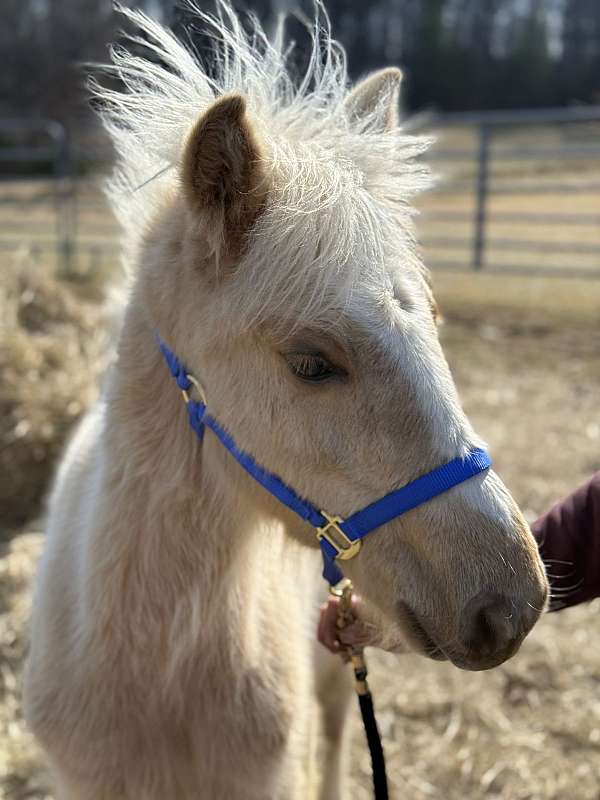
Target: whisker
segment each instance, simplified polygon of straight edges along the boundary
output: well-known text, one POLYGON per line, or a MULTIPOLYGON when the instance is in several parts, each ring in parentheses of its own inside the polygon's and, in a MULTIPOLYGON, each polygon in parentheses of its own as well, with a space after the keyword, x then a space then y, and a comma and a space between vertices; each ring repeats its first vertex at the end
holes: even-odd
POLYGON ((515 576, 516 572, 514 568, 510 562, 506 560, 502 553, 498 552, 498 554, 506 567, 510 569, 515 576))
POLYGON ((584 581, 582 578, 581 580, 574 584, 565 587, 551 586, 551 594, 562 593, 566 593, 578 590, 583 585, 584 581))
POLYGON ((559 575, 551 573, 546 573, 547 577, 556 580, 561 580, 572 577, 576 574, 574 569, 571 571, 562 575, 559 575))
POLYGON ((143 188, 154 180, 159 177, 173 167, 174 165, 170 163, 150 177, 134 188, 132 189, 131 193, 134 194, 139 190, 143 188))
POLYGON ((527 605, 531 608, 538 613, 542 614, 544 610, 543 608, 539 608, 534 605, 528 601, 527 600, 527 605))

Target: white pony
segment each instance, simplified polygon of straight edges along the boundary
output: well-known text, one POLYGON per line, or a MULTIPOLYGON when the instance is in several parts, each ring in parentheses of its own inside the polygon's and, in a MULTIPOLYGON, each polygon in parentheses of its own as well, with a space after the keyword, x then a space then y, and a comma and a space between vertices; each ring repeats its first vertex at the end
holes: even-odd
MULTIPOLYGON (((170 33, 140 13, 125 13, 142 29, 149 59, 115 49, 113 65, 125 91, 97 89, 119 157, 110 195, 126 231, 131 284, 115 361, 101 400, 82 423, 58 471, 36 592, 25 691, 26 716, 54 767, 60 800, 298 800, 343 798, 344 727, 349 688, 345 667, 315 643, 316 614, 324 594, 315 532, 250 479, 209 430, 201 442, 188 426, 184 404, 156 346, 159 334, 205 387, 209 410, 240 447, 318 506, 345 516, 479 443, 461 408, 437 338, 432 296, 416 249, 408 200, 429 181, 416 159, 428 142, 401 133, 396 116, 400 72, 384 69, 348 91, 343 52, 317 25, 308 72, 297 89, 288 75, 282 37, 269 44, 258 24, 248 36, 225 1, 217 18, 197 14, 215 38, 213 77, 170 33)), ((375 531, 344 569, 363 596, 380 645, 411 648, 469 669, 489 668, 512 656, 544 607, 547 585, 535 542, 500 478, 488 470, 375 531)))

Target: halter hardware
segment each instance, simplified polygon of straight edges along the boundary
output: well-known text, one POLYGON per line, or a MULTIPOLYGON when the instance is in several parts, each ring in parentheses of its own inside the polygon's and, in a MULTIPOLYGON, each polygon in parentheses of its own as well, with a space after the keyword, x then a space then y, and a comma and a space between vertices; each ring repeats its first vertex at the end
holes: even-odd
POLYGON ((357 555, 361 548, 362 543, 362 539, 351 540, 339 526, 345 521, 341 517, 328 514, 325 510, 319 511, 326 520, 326 525, 316 527, 316 534, 319 541, 325 540, 336 552, 335 559, 348 560, 357 555), (335 537, 331 536, 331 531, 335 531, 335 537))
POLYGON ((190 395, 191 387, 195 388, 202 403, 206 406, 207 402, 206 395, 201 383, 192 375, 188 373, 185 373, 185 377, 191 386, 186 389, 180 389, 181 393, 186 405, 190 403, 191 400, 190 395))

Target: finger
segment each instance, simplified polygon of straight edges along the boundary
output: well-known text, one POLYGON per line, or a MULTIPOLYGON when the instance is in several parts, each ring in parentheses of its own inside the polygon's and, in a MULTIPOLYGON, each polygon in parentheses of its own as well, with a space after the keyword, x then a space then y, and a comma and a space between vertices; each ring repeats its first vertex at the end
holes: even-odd
POLYGON ((328 604, 325 603, 320 606, 320 613, 318 629, 318 640, 322 645, 328 649, 331 649, 329 641, 329 635, 328 630, 329 620, 327 612, 328 604))
POLYGON ((336 625, 335 624, 337 616, 337 604, 334 598, 330 598, 329 602, 322 605, 321 609, 318 633, 318 639, 320 643, 333 653, 339 652, 340 645, 338 641, 336 625))
POLYGON ((357 594, 353 594, 351 600, 351 606, 353 615, 357 618, 361 616, 361 612, 363 603, 361 596, 357 594))
POLYGON ((319 617, 317 633, 317 638, 320 644, 324 645, 324 613, 326 609, 326 604, 324 603, 320 605, 319 613, 319 617))
POLYGON ((324 615, 324 624, 325 646, 335 653, 339 652, 340 646, 338 639, 338 630, 336 624, 337 618, 338 602, 338 598, 330 597, 324 615))
POLYGON ((339 639, 342 644, 352 646, 365 646, 371 641, 371 628, 358 620, 345 628, 339 632, 339 639))

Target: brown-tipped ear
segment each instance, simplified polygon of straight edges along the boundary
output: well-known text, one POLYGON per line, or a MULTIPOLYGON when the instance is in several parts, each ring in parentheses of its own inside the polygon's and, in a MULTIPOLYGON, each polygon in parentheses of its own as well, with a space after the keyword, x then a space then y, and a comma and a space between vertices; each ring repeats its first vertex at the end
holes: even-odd
POLYGON ((399 96, 402 73, 397 67, 390 67, 378 71, 369 76, 356 85, 346 98, 345 105, 351 119, 361 121, 368 119, 367 128, 380 132, 398 127, 399 121, 399 96))
POLYGON ((245 99, 239 95, 229 95, 218 99, 198 120, 189 137, 184 154, 182 175, 185 195, 192 209, 208 215, 211 227, 218 232, 229 255, 236 255, 241 252, 245 235, 256 221, 263 208, 267 193, 267 180, 260 145, 247 117, 245 99))

